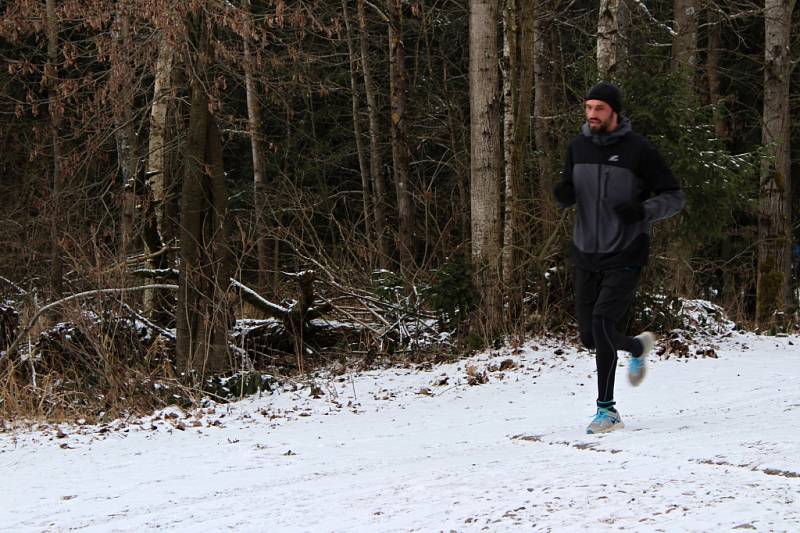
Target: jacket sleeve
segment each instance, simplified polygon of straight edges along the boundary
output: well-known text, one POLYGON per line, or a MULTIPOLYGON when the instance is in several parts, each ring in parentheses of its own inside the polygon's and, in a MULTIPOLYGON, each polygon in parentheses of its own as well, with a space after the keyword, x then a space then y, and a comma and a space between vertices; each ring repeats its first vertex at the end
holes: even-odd
POLYGON ((569 147, 565 160, 564 169, 562 174, 562 178, 554 187, 554 195, 557 207, 564 209, 569 207, 575 204, 575 194, 574 185, 572 177, 573 162, 572 161, 572 151, 569 147), (567 202, 563 201, 564 196, 563 192, 568 192, 567 196, 571 196, 571 201, 567 202), (562 190, 562 194, 558 193, 562 190))
POLYGON ((646 140, 643 152, 639 174, 643 179, 653 196, 643 202, 646 222, 654 222, 668 218, 680 212, 685 204, 685 196, 679 181, 675 177, 653 144, 646 140))

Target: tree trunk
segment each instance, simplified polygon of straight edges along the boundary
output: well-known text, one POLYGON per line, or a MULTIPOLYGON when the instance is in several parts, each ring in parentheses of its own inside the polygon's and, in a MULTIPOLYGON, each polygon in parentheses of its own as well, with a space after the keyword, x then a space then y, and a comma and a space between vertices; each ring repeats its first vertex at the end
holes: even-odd
POLYGON ((697 47, 698 41, 697 36, 698 22, 697 24, 698 9, 696 0, 674 0, 673 8, 676 25, 676 31, 673 37, 672 50, 672 72, 684 72, 692 76, 697 63, 697 47))
MULTIPOLYGON (((148 187, 152 196, 152 209, 159 241, 165 241, 165 218, 167 181, 166 154, 166 140, 167 118, 169 109, 175 51, 168 37, 164 36, 161 40, 155 73, 153 103, 150 111, 147 170, 147 177, 148 187)), ((158 250, 148 250, 153 253, 158 250)))
MULTIPOLYGON (((147 200, 144 205, 142 237, 145 245, 145 253, 148 257, 148 269, 164 269, 170 264, 171 254, 162 250, 167 240, 165 233, 165 214, 167 182, 166 147, 166 134, 175 51, 169 37, 162 33, 158 56, 155 70, 153 100, 150 110, 147 165, 146 170, 146 190, 147 200)), ((145 313, 151 320, 163 325, 167 322, 173 296, 168 291, 158 290, 146 290, 143 297, 145 313)))
MULTIPOLYGON (((688 128, 695 124, 695 111, 698 101, 694 80, 697 58, 697 0, 673 0, 673 14, 676 25, 672 46, 672 59, 671 68, 677 82, 676 89, 673 98, 674 105, 681 109, 682 123, 688 128)), ((670 277, 673 286, 678 292, 691 293, 692 281, 692 272, 689 266, 696 245, 685 238, 676 238, 670 244, 670 253, 675 259, 670 277)), ((670 224, 678 224, 676 220, 670 224)))
POLYGON ((503 261, 503 275, 510 315, 516 318, 522 305, 523 271, 521 260, 525 189, 524 184, 524 165, 529 143, 531 101, 533 80, 533 31, 534 9, 533 0, 506 0, 503 13, 504 41, 504 72, 503 85, 505 118, 504 123, 505 189, 503 261))
POLYGON ((61 207, 63 188, 63 178, 61 164, 61 142, 59 130, 59 124, 63 115, 63 106, 60 102, 55 87, 57 78, 59 39, 59 23, 56 11, 56 0, 46 0, 47 48, 48 63, 45 70, 48 87, 48 104, 52 144, 53 168, 52 193, 53 203, 51 217, 51 259, 52 263, 51 280, 51 286, 55 296, 60 297, 63 292, 63 261, 59 242, 64 221, 61 216, 62 211, 61 207))
POLYGON ((133 95, 130 89, 132 87, 129 54, 131 48, 129 20, 127 15, 117 12, 115 18, 113 33, 115 42, 115 48, 112 58, 112 82, 119 97, 114 103, 113 113, 115 125, 115 137, 117 148, 118 165, 121 171, 123 183, 123 204, 120 254, 125 259, 132 251, 132 243, 134 239, 137 197, 138 149, 133 119, 134 107, 133 95))
MULTIPOLYGON (((266 178, 266 153, 262 130, 263 126, 256 82, 254 78, 255 64, 250 42, 250 36, 246 35, 243 40, 244 52, 244 67, 249 130, 251 141, 251 148, 254 177, 254 193, 255 227, 257 246, 258 270, 259 289, 264 292, 269 285, 270 255, 270 245, 268 237, 267 210, 269 205, 266 178)), ((251 0, 244 0, 244 7, 247 12, 251 24, 255 24, 251 12, 251 0)))
POLYGON ((193 75, 191 82, 191 107, 185 153, 185 165, 181 201, 180 269, 176 332, 177 367, 179 372, 193 372, 191 379, 202 379, 209 373, 231 368, 228 360, 227 343, 228 319, 227 292, 230 278, 228 250, 225 232, 226 197, 220 136, 215 120, 209 109, 209 99, 204 88, 209 87, 210 39, 202 16, 190 14, 189 27, 191 49, 195 51, 188 57, 193 75))
POLYGON ((725 100, 720 93, 720 57, 722 50, 722 21, 719 10, 712 8, 708 9, 709 16, 707 37, 706 72, 708 82, 709 100, 713 107, 713 121, 716 138, 726 141, 731 137, 725 111, 725 100))
POLYGON ((541 235, 545 237, 555 233, 558 216, 553 196, 553 187, 560 174, 562 151, 559 144, 558 125, 559 106, 557 102, 557 91, 560 67, 556 29, 554 24, 555 12, 554 0, 537 0, 535 9, 534 38, 534 134, 536 150, 538 207, 537 214, 541 224, 541 235))
POLYGON ((761 166, 759 209, 759 227, 756 314, 757 325, 762 328, 780 326, 787 301, 790 275, 790 252, 791 234, 790 201, 791 196, 789 98, 791 68, 790 45, 790 26, 795 0, 765 0, 765 44, 764 99, 762 141, 765 151, 761 166))
MULTIPOLYGON (((371 221, 372 215, 372 203, 369 172, 362 138, 361 121, 359 117, 359 95, 357 81, 357 59, 355 55, 352 39, 352 33, 347 5, 347 0, 342 0, 342 8, 345 25, 350 67, 350 73, 352 108, 355 142, 361 177, 364 229, 368 241, 377 243, 373 234, 371 221)), ((363 56, 359 59, 363 61, 363 56)))
POLYGON ((409 274, 414 264, 415 251, 414 232, 414 210, 412 198, 410 163, 410 151, 408 143, 406 114, 407 100, 407 74, 405 66, 405 45, 403 39, 403 25, 402 0, 388 0, 390 56, 390 90, 391 112, 391 131, 393 166, 399 223, 398 247, 401 271, 409 274))
POLYGON ((458 206, 453 216, 457 222, 459 228, 459 232, 463 237, 464 244, 461 252, 464 260, 471 257, 471 246, 468 238, 471 233, 470 210, 470 168, 468 158, 467 140, 462 125, 468 121, 463 115, 463 111, 456 98, 449 89, 450 79, 448 73, 447 60, 442 57, 442 89, 447 108, 447 126, 450 148, 454 156, 454 165, 456 173, 458 206))
POLYGON ((499 10, 499 0, 471 0, 470 5, 469 53, 470 121, 471 143, 471 219, 472 263, 474 271, 475 285, 481 300, 481 310, 486 330, 490 335, 498 332, 502 324, 501 257, 502 235, 501 188, 503 166, 501 116, 502 102, 500 86, 497 44, 497 26, 499 10))
POLYGON ((369 57, 368 38, 364 0, 357 0, 357 5, 360 33, 360 53, 361 53, 365 92, 368 107, 370 150, 370 177, 373 193, 374 227, 375 237, 379 253, 379 264, 381 268, 388 268, 390 264, 390 250, 386 232, 386 186, 382 168, 382 158, 380 148, 380 116, 376 98, 374 84, 372 78, 369 57))
POLYGON ((625 36, 625 29, 627 17, 625 0, 600 0, 600 6, 597 30, 598 34, 597 41, 597 59, 598 75, 601 80, 612 81, 620 79, 624 70, 627 53, 627 48, 625 36))

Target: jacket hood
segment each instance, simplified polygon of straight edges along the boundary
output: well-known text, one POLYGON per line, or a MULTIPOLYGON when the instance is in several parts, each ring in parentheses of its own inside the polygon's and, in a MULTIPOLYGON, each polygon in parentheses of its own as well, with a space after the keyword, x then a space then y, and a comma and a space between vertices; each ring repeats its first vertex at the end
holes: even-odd
POLYGON ((613 144, 619 141, 619 139, 623 137, 632 131, 632 125, 629 119, 624 116, 620 116, 620 121, 617 129, 609 133, 593 133, 590 128, 587 122, 582 125, 581 132, 584 136, 589 137, 595 145, 601 146, 605 146, 613 144))

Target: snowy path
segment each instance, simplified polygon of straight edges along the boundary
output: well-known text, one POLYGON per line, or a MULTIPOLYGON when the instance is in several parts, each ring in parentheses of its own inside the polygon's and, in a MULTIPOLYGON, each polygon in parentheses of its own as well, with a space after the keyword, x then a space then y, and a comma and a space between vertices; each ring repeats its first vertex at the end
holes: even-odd
POLYGON ((53 431, 0 433, 0 531, 223 531, 607 531, 800 531, 800 338, 732 337, 721 345, 718 359, 654 361, 641 388, 631 389, 619 368, 617 401, 627 428, 608 435, 593 436, 582 433, 594 410, 593 360, 584 352, 552 355, 556 347, 541 342, 510 355, 507 350, 427 371, 394 369, 320 382, 325 395, 315 400, 306 388, 222 406, 194 417, 147 419, 104 434, 96 427, 63 427, 64 438, 53 431), (488 372, 488 384, 466 386, 467 364, 481 370, 510 358, 521 366, 509 370, 488 372))

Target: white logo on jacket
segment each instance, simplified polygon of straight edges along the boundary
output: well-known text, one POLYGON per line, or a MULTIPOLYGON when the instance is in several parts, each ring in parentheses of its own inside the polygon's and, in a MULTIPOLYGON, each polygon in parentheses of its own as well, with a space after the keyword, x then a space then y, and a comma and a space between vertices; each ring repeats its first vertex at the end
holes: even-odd
POLYGON ((608 160, 610 162, 618 162, 619 160, 619 155, 611 155, 608 160))

